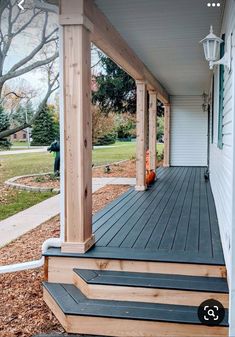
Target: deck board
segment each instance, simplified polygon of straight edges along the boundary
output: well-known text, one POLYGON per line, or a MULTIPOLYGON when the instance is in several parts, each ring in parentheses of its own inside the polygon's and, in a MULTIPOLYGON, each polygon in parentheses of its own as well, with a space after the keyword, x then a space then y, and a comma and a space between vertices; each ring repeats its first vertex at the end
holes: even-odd
POLYGON ((192 169, 191 169, 187 171, 187 176, 183 184, 182 183, 182 188, 178 196, 168 222, 166 226, 165 231, 162 236, 159 247, 161 249, 171 249, 173 242, 175 234, 179 229, 178 227, 183 208, 182 206, 184 203, 189 185, 191 176, 192 174, 192 169))
POLYGON ((224 264, 223 254, 222 249, 215 206, 213 196, 211 191, 210 182, 206 182, 204 178, 205 168, 197 167, 171 167, 169 168, 162 168, 158 174, 158 180, 151 188, 144 192, 136 192, 133 188, 116 201, 106 207, 94 216, 94 226, 93 230, 96 238, 96 250, 102 248, 111 254, 117 254, 121 256, 132 253, 145 256, 149 254, 156 257, 164 256, 164 259, 177 261, 177 255, 181 262, 184 255, 185 262, 206 260, 205 262, 221 261, 221 264, 224 264))
POLYGON ((162 181, 157 182, 155 186, 155 190, 151 191, 150 189, 152 203, 148 205, 148 206, 144 213, 140 217, 141 211, 141 207, 138 211, 137 216, 137 220, 134 224, 133 229, 127 235, 124 241, 122 242, 121 247, 130 248, 139 242, 142 242, 144 249, 147 244, 153 230, 157 222, 157 220, 160 216, 163 209, 164 209, 165 203, 163 202, 166 197, 169 196, 169 188, 170 184, 174 184, 174 182, 177 178, 181 171, 177 168, 173 170, 173 174, 166 179, 162 179, 162 181), (159 192, 156 196, 156 190, 157 192, 159 187, 159 192))
MULTIPOLYGON (((104 236, 100 238, 100 232, 95 232, 96 238, 97 236, 97 241, 98 245, 106 246, 109 242, 111 246, 119 247, 122 242, 121 238, 123 234, 123 230, 127 234, 134 232, 130 230, 135 225, 142 213, 144 213, 145 209, 149 209, 150 202, 155 202, 157 195, 161 193, 161 189, 166 186, 164 186, 163 182, 157 186, 153 186, 152 189, 145 192, 135 192, 137 197, 138 197, 137 201, 133 198, 127 206, 127 208, 122 208, 121 211, 115 214, 111 222, 110 221, 106 221, 103 226, 108 229, 104 236), (125 212, 129 206, 128 213, 125 212), (114 242, 116 238, 116 244, 114 242)), ((170 175, 165 176, 165 178, 169 179, 170 175)), ((125 238, 125 233, 124 235, 123 241, 125 238)))

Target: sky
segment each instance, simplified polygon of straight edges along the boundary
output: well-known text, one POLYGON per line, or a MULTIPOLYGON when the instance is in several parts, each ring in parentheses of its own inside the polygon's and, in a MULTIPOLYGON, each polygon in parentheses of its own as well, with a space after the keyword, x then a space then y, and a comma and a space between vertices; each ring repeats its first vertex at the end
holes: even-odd
MULTIPOLYGON (((30 26, 16 37, 13 40, 11 47, 7 56, 6 61, 4 65, 4 72, 6 72, 17 62, 29 54, 37 45, 40 39, 41 34, 44 21, 44 16, 42 15, 36 20, 34 20, 30 26)), ((47 88, 46 77, 44 72, 39 68, 36 70, 32 71, 17 78, 9 81, 6 83, 14 88, 19 87, 23 84, 27 87, 31 87, 37 92, 37 96, 32 101, 34 106, 37 107, 41 100, 44 96, 46 92, 47 88)), ((48 33, 53 29, 58 26, 58 15, 54 13, 50 13, 49 17, 47 33, 48 33)), ((16 24, 20 26, 31 16, 33 12, 32 11, 22 12, 16 24)), ((0 24, 1 26, 1 30, 6 33, 7 25, 8 13, 6 12, 3 19, 0 24)), ((34 0, 25 0, 24 5, 27 9, 30 5, 32 9, 34 0)), ((97 63, 97 54, 92 52, 92 63, 97 63)), ((18 12, 18 8, 16 4, 14 15, 18 12)), ((59 69, 59 60, 57 60, 56 68, 59 69)), ((53 103, 54 94, 50 99, 53 103)))
MULTIPOLYGON (((6 60, 4 64, 4 74, 17 62, 28 55, 38 44, 40 39, 43 24, 44 20, 44 16, 42 14, 38 19, 33 21, 27 29, 23 31, 17 36, 13 40, 8 54, 6 60)), ((32 87, 37 93, 37 97, 33 100, 33 104, 37 106, 42 98, 45 94, 47 86, 46 85, 46 79, 45 75, 39 67, 38 69, 30 72, 7 82, 7 84, 13 87, 13 88, 20 87, 22 83, 25 87, 32 87)), ((33 14, 32 10, 21 14, 15 24, 15 27, 20 26, 33 14)), ((57 25, 57 14, 50 14, 49 16, 48 33, 57 25)), ((4 14, 3 20, 1 20, 1 30, 5 33, 8 26, 7 20, 8 18, 8 14, 7 10, 4 14)), ((32 0, 25 0, 25 6, 32 6, 32 0)), ((15 7, 15 12, 14 10, 13 17, 17 12, 19 7, 15 7)), ((33 61, 37 60, 41 57, 37 56, 33 61)), ((57 62, 57 68, 58 66, 58 60, 57 62)))

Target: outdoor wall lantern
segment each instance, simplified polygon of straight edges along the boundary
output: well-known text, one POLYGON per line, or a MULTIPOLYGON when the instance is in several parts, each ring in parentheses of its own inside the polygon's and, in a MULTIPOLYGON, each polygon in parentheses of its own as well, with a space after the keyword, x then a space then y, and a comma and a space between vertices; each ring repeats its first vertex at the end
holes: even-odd
POLYGON ((230 71, 231 65, 231 35, 227 40, 227 49, 225 52, 223 57, 219 60, 220 52, 220 45, 223 41, 222 39, 216 36, 213 32, 213 28, 211 25, 210 30, 210 32, 204 39, 199 42, 203 44, 203 45, 205 57, 208 62, 209 60, 209 66, 212 71, 214 65, 225 65, 230 71))

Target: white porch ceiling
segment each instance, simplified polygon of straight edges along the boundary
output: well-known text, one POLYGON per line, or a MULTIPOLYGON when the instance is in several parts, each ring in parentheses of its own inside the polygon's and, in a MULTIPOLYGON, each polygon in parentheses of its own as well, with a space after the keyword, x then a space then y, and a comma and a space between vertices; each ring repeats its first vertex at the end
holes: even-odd
POLYGON ((218 36, 220 33, 223 9, 222 5, 225 0, 220 1, 221 7, 207 8, 207 0, 95 0, 95 2, 100 9, 107 17, 113 25, 145 64, 167 90, 170 95, 200 95, 204 91, 208 91, 210 79, 210 73, 207 62, 205 61, 203 51, 199 41, 207 35, 209 31, 209 27, 212 23, 215 32, 218 36))

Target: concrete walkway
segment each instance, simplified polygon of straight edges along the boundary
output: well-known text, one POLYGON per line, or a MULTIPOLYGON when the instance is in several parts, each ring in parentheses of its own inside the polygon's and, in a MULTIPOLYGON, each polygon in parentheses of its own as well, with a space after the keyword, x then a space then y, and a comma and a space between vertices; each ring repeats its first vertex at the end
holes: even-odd
POLYGON ((47 147, 43 148, 30 149, 20 150, 4 151, 0 151, 0 156, 12 155, 21 154, 34 153, 38 153, 47 152, 47 147))
MULTIPOLYGON (((33 206, 10 217, 0 222, 0 247, 4 246, 15 239, 33 229, 57 215, 60 211, 60 195, 58 194, 38 204, 33 206)), ((95 192, 101 188, 107 185, 135 185, 135 178, 112 178, 93 178, 92 191, 95 192)))
MULTIPOLYGON (((34 148, 22 147, 12 147, 13 150, 4 151, 0 151, 0 156, 12 155, 19 154, 36 153, 48 152, 47 151, 47 147, 34 148)), ((119 146, 117 145, 113 145, 115 146, 110 145, 108 146, 96 146, 92 147, 95 149, 114 148, 119 146)))

